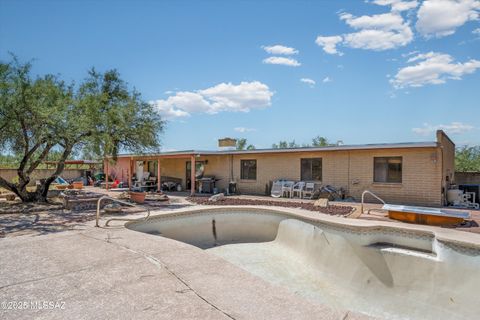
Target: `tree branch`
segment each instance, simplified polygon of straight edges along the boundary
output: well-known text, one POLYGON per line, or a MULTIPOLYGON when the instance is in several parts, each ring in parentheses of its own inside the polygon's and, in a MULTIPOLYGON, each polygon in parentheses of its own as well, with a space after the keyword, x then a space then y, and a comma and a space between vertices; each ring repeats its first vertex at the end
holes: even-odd
POLYGON ((47 144, 43 151, 42 152, 39 156, 36 161, 32 162, 28 169, 27 168, 26 174, 29 175, 35 170, 38 166, 46 157, 53 146, 52 144, 47 144))
POLYGON ((66 146, 60 160, 58 161, 56 170, 55 171, 50 177, 48 177, 42 185, 40 189, 41 197, 46 198, 50 184, 57 178, 64 169, 66 160, 70 155, 73 149, 74 145, 71 145, 67 140, 66 145, 66 146))
POLYGON ((14 184, 9 182, 0 176, 0 187, 2 187, 7 189, 11 191, 13 191, 14 188, 15 190, 15 186, 14 184))
POLYGON ((24 146, 24 154, 26 155, 28 151, 29 147, 28 131, 26 127, 25 123, 22 117, 17 114, 18 119, 19 118, 22 129, 23 137, 25 145, 24 146))
POLYGON ((22 159, 18 168, 17 171, 18 176, 20 181, 19 182, 19 188, 22 189, 30 182, 30 178, 29 177, 24 171, 26 165, 29 159, 40 146, 42 144, 38 143, 32 149, 28 150, 22 159))

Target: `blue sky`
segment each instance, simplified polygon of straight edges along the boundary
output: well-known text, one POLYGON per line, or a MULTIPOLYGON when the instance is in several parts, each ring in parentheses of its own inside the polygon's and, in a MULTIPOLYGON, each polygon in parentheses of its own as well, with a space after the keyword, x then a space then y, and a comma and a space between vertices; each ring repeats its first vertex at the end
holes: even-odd
POLYGON ((9 60, 8 52, 13 52, 23 60, 35 59, 34 73, 60 73, 65 80, 80 82, 92 66, 100 70, 117 68, 124 79, 141 92, 145 100, 152 101, 168 121, 162 140, 164 150, 201 149, 216 149, 216 140, 221 137, 245 137, 257 147, 269 147, 280 140, 294 140, 300 143, 309 143, 314 136, 321 135, 332 141, 342 140, 346 144, 434 140, 434 130, 443 127, 457 144, 479 144, 480 58, 480 0, 444 0, 412 1, 390 0, 348 1, 14 1, 0 0, 0 59, 9 60))

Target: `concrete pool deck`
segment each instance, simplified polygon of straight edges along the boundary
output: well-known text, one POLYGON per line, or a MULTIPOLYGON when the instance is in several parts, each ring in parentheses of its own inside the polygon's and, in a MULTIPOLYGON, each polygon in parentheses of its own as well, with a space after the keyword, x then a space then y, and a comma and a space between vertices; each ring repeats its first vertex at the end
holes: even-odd
MULTIPOLYGON (((343 310, 333 310, 328 307, 311 303, 281 287, 271 285, 222 259, 190 245, 164 238, 132 231, 120 226, 107 229, 94 227, 94 220, 76 226, 73 230, 38 236, 27 235, 0 240, 0 302, 28 303, 28 308, 20 310, 0 310, 1 319, 35 318, 40 319, 105 319, 109 318, 124 319, 276 319, 364 319, 368 317, 343 310), (36 304, 45 302, 53 302, 55 308, 39 310, 36 304)), ((128 217, 142 217, 137 214, 128 217)))

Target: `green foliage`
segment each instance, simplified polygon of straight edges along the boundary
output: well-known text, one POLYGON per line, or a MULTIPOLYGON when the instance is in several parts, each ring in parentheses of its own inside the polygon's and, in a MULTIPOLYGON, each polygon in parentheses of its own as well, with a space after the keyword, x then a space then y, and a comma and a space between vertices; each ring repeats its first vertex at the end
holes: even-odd
POLYGON ((17 157, 13 155, 0 155, 0 168, 16 168, 20 162, 20 159, 17 157))
POLYGON ((316 137, 312 139, 312 146, 315 147, 332 146, 336 145, 331 143, 330 143, 327 138, 320 136, 316 136, 316 137))
POLYGON ((480 172, 480 146, 474 146, 470 147, 468 146, 464 146, 456 149, 455 160, 455 170, 461 172, 480 172))
POLYGON ((236 150, 254 150, 255 148, 255 146, 251 144, 248 144, 248 143, 247 139, 243 138, 238 138, 236 144, 236 150))
POLYGON ((146 151, 158 150, 159 135, 163 130, 164 123, 152 105, 142 100, 140 94, 135 90, 129 90, 126 83, 121 79, 119 73, 115 70, 108 71, 103 74, 91 69, 87 79, 79 88, 77 97, 78 108, 82 117, 81 122, 82 130, 85 134, 84 145, 84 152, 96 155, 111 155, 116 156, 120 150, 138 153, 142 153, 146 151))
POLYGON ((277 144, 272 144, 272 148, 277 149, 278 149, 297 148, 301 146, 294 141, 296 140, 293 140, 289 142, 285 141, 279 141, 279 143, 277 144))
POLYGON ((293 140, 289 142, 283 140, 278 142, 272 145, 272 148, 277 149, 299 148, 300 147, 316 147, 327 146, 331 146, 336 145, 331 143, 330 143, 327 138, 320 136, 316 137, 312 139, 312 144, 304 144, 300 145, 295 142, 295 140, 293 140))
POLYGON ((64 170, 64 161, 76 153, 94 155, 101 157, 108 155, 115 157, 122 150, 140 153, 146 151, 155 150, 159 147, 158 136, 163 131, 163 122, 155 111, 153 106, 143 101, 137 91, 129 89, 116 70, 111 70, 104 73, 97 72, 93 69, 89 72, 86 80, 78 86, 67 84, 56 76, 50 75, 32 78, 30 63, 21 64, 14 56, 11 62, 0 62, 0 151, 13 154, 18 173, 19 183, 12 184, 0 178, 0 185, 16 193, 24 201, 38 200, 39 196, 44 199, 50 183, 64 170), (31 173, 47 159, 58 161, 56 171, 36 193, 29 193, 26 189, 31 173))

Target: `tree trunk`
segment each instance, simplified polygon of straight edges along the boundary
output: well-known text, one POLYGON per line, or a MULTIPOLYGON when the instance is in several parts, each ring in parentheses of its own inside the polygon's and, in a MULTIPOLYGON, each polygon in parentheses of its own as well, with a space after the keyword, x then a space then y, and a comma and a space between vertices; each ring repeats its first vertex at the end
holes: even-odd
POLYGON ((19 179, 19 183, 11 183, 0 177, 0 186, 14 193, 24 202, 41 202, 45 203, 49 201, 47 199, 48 191, 50 186, 55 180, 63 171, 65 166, 65 162, 72 152, 73 146, 67 145, 65 148, 61 158, 58 162, 55 172, 42 183, 37 187, 36 191, 30 192, 27 190, 27 186, 30 181, 30 175, 34 170, 30 168, 27 173, 22 169, 26 166, 22 163, 20 167, 17 171, 19 179))
POLYGON ((0 187, 2 187, 12 192, 22 200, 22 202, 45 202, 47 201, 46 197, 42 197, 38 195, 38 192, 31 192, 27 191, 27 186, 22 183, 23 184, 17 184, 11 183, 7 181, 0 177, 0 187))

